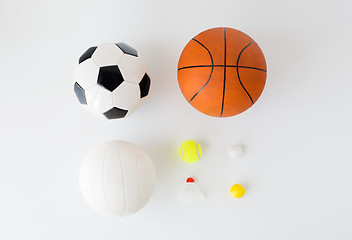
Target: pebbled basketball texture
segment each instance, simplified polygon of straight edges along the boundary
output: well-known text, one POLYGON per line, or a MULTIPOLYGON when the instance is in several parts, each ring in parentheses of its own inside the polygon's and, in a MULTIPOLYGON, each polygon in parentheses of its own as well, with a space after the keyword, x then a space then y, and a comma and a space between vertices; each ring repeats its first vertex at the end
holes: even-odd
POLYGON ((259 98, 265 86, 267 71, 265 59, 263 54, 257 43, 250 37, 244 33, 235 29, 224 27, 220 27, 207 30, 199 34, 189 41, 181 54, 178 64, 178 81, 181 91, 185 98, 194 108, 207 115, 217 117, 229 117, 241 113, 251 107, 259 98))

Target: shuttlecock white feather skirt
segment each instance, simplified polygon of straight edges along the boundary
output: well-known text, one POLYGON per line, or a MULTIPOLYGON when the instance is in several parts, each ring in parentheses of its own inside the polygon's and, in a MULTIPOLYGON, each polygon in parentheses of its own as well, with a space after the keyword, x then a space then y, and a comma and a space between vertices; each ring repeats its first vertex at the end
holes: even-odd
POLYGON ((188 203, 192 202, 196 202, 204 199, 205 198, 204 195, 200 189, 195 182, 187 182, 181 190, 179 194, 179 201, 188 203))

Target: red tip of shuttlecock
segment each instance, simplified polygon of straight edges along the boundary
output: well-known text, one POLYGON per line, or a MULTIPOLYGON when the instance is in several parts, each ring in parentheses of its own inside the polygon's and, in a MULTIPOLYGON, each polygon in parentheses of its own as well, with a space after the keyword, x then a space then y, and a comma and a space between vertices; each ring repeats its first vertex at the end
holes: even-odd
POLYGON ((195 182, 193 178, 189 177, 190 178, 187 178, 186 182, 189 183, 194 183, 195 182))

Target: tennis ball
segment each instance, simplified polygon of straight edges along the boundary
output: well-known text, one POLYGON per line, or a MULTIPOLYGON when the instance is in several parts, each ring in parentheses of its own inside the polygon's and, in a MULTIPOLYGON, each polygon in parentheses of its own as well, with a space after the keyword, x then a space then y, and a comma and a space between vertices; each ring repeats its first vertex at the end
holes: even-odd
POLYGON ((200 145, 195 141, 191 140, 190 140, 183 142, 179 148, 179 155, 182 160, 186 163, 193 163, 197 161, 198 161, 202 154, 202 150, 200 145))
POLYGON ((245 195, 245 188, 240 184, 235 184, 230 188, 230 192, 232 196, 236 198, 239 198, 243 197, 244 193, 245 195))

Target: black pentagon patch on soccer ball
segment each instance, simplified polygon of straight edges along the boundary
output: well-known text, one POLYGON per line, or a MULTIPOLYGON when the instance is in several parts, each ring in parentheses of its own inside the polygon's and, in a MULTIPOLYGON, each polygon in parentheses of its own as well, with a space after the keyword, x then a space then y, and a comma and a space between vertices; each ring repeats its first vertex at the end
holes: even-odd
POLYGON ((112 92, 114 90, 124 81, 123 77, 117 65, 113 65, 115 66, 111 66, 101 67, 99 70, 98 78, 97 83, 99 84, 106 89, 112 92))
POLYGON ((140 88, 140 97, 142 98, 148 95, 150 87, 150 84, 151 82, 149 77, 146 73, 139 84, 140 88))
POLYGON ((97 48, 98 47, 92 47, 88 49, 79 59, 79 64, 88 59, 91 58, 91 57, 97 48))
POLYGON ((74 87, 74 91, 80 103, 85 105, 87 104, 86 100, 85 93, 84 89, 76 82, 75 81, 74 87))
POLYGON ((138 57, 138 55, 137 50, 128 45, 124 43, 117 43, 116 45, 126 54, 131 55, 137 57, 138 57))
POLYGON ((108 119, 114 119, 121 118, 125 117, 128 111, 128 110, 121 109, 116 107, 114 107, 112 108, 106 112, 102 114, 108 119))

